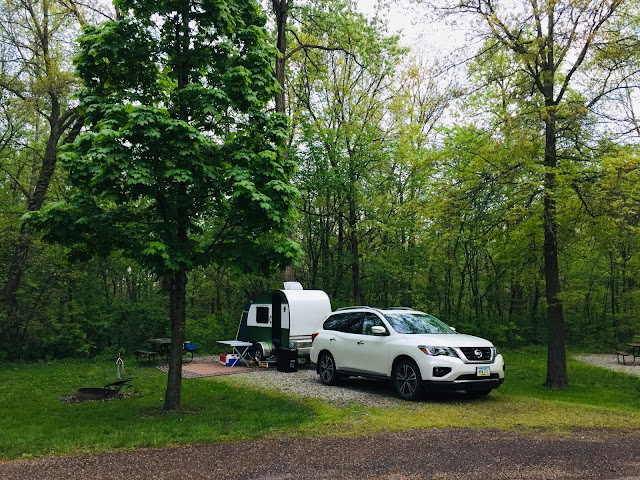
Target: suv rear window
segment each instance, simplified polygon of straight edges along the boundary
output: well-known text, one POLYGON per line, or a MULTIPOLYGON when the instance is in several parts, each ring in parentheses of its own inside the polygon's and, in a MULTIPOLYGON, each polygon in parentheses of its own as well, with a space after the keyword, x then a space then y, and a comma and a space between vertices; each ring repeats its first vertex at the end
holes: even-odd
POLYGON ((353 313, 337 314, 332 316, 325 321, 323 327, 324 330, 333 330, 345 333, 362 334, 363 314, 355 312, 353 313))
POLYGON ((402 334, 455 334, 456 332, 435 317, 427 314, 403 313, 397 313, 393 314, 385 314, 385 318, 396 332, 402 334))

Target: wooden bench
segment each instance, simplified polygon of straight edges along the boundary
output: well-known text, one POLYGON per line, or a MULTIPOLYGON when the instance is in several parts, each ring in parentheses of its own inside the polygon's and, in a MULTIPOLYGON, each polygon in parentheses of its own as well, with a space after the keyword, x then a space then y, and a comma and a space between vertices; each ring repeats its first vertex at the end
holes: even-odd
POLYGON ((631 357, 633 358, 633 362, 631 363, 635 363, 635 356, 632 355, 627 352, 621 351, 617 351, 616 353, 618 362, 626 365, 626 357, 631 357))
POLYGON ((136 350, 134 353, 137 361, 140 361, 140 357, 146 355, 148 359, 149 363, 150 362, 160 353, 154 351, 140 350, 136 350))

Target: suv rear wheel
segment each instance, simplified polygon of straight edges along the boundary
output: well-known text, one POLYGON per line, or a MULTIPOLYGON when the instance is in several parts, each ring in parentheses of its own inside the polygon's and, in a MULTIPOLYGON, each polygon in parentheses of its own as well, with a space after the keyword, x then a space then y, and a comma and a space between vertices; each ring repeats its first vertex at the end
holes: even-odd
POLYGON ((401 398, 405 400, 416 400, 421 395, 422 389, 422 381, 420 372, 415 362, 409 359, 403 359, 398 362, 393 371, 392 376, 392 380, 396 391, 401 398))
POLYGON ((318 371, 321 380, 323 384, 328 385, 335 385, 338 381, 338 374, 336 369, 335 362, 333 357, 330 353, 325 351, 321 353, 318 362, 318 371))

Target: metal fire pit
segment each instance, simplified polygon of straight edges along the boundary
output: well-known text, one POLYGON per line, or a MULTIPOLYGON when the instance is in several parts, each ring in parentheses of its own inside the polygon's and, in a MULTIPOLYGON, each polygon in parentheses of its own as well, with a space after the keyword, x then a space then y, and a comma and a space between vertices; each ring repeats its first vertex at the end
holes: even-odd
POLYGON ((104 400, 112 398, 120 398, 121 396, 120 390, 124 387, 130 388, 131 386, 129 382, 133 379, 129 378, 116 382, 110 383, 102 387, 82 387, 77 390, 76 395, 77 400, 83 401, 88 400, 104 400))

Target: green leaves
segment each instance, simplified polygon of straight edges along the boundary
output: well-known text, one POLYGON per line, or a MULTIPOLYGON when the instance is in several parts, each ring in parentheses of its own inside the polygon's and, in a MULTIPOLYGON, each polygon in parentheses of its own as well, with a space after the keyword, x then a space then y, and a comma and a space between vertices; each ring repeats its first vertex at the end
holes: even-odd
POLYGON ((253 241, 266 256, 261 265, 269 269, 274 263, 289 262, 297 248, 281 242, 291 223, 296 190, 288 185, 294 165, 282 161, 279 151, 286 136, 286 118, 263 113, 278 86, 269 70, 274 50, 268 45, 264 19, 256 2, 245 0, 202 2, 197 8, 171 1, 149 2, 142 0, 118 2, 124 13, 123 20, 85 27, 78 41, 81 46, 74 63, 85 85, 79 96, 89 129, 63 150, 60 160, 69 171, 70 183, 76 193, 73 205, 57 205, 35 221, 43 228, 66 225, 51 237, 69 244, 80 242, 100 250, 99 243, 120 249, 162 277, 184 266, 225 261, 225 252, 234 251, 234 260, 240 251, 253 257, 253 241), (101 232, 98 242, 88 240, 90 231, 101 232), (239 251, 230 247, 237 242, 243 246, 239 251), (261 240, 262 231, 270 238, 266 243, 261 240))

